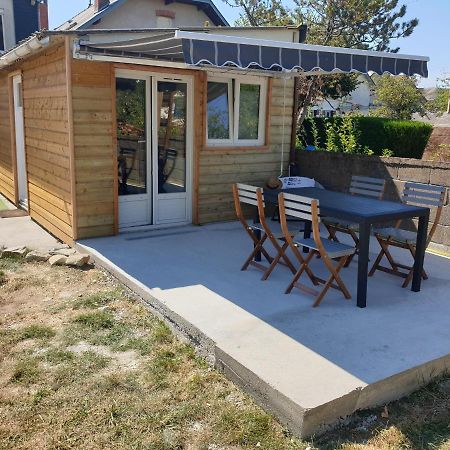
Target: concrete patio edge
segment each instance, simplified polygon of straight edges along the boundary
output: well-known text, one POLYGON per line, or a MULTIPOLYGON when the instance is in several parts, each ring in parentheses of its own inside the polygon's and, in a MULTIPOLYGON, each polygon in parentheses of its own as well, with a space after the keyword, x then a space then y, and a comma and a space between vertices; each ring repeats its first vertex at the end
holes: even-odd
POLYGON ((375 383, 357 388, 347 394, 312 409, 305 408, 282 393, 227 352, 220 348, 217 344, 194 325, 169 308, 158 294, 159 289, 152 289, 131 276, 100 253, 77 242, 75 246, 80 252, 89 254, 96 265, 104 269, 121 282, 135 294, 159 317, 166 322, 179 337, 192 343, 200 355, 253 397, 261 407, 273 414, 295 434, 300 437, 317 435, 338 424, 345 418, 357 411, 384 404, 409 394, 443 373, 450 371, 450 355, 433 360, 375 383))

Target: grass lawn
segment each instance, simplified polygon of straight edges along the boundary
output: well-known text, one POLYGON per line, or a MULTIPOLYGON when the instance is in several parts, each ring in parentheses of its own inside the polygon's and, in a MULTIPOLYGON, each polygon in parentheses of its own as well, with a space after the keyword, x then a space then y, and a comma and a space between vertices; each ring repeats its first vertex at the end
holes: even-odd
POLYGON ((450 450, 450 378, 445 378, 405 400, 375 410, 362 413, 345 427, 309 442, 296 440, 272 417, 259 408, 249 397, 195 355, 192 347, 178 340, 168 328, 107 275, 96 269, 83 271, 62 267, 52 268, 44 263, 30 263, 0 258, 0 449, 134 449, 167 450, 311 449, 378 450, 409 449, 450 450))

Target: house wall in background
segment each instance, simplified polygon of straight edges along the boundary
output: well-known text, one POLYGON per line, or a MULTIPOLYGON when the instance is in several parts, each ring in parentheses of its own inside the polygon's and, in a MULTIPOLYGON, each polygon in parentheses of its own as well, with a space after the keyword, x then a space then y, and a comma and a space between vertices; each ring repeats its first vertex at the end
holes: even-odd
POLYGON ((147 0, 135 0, 131 3, 127 2, 108 13, 98 24, 94 24, 89 28, 96 29, 116 29, 139 28, 155 28, 161 26, 157 19, 156 10, 167 10, 174 13, 174 17, 169 27, 194 26, 203 27, 206 21, 208 21, 213 25, 206 14, 195 6, 179 3, 172 3, 166 4, 165 0, 155 0, 150 2, 147 0))
POLYGON ((0 0, 0 15, 2 16, 3 22, 4 42, 5 50, 12 48, 16 43, 16 31, 15 26, 14 13, 13 0, 0 0))

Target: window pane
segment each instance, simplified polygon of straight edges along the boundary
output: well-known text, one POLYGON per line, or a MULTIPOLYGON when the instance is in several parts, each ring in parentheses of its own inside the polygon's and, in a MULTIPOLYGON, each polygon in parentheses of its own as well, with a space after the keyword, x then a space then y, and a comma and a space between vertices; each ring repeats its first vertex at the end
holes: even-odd
POLYGON ((219 82, 208 82, 207 105, 208 133, 208 139, 229 139, 230 137, 229 103, 228 92, 228 84, 219 82))
POLYGON ((239 116, 239 127, 238 138, 241 140, 258 140, 259 116, 260 94, 260 85, 241 84, 240 87, 239 116))
POLYGON ((186 133, 187 125, 186 121, 187 115, 187 85, 184 83, 180 83, 169 81, 158 81, 158 104, 160 109, 158 113, 159 126, 158 127, 158 194, 166 194, 186 192, 186 133))
POLYGON ((119 195, 130 195, 143 194, 147 192, 147 168, 146 117, 146 84, 145 80, 141 80, 117 78, 116 83, 117 132, 118 140, 118 164, 119 186, 119 195))

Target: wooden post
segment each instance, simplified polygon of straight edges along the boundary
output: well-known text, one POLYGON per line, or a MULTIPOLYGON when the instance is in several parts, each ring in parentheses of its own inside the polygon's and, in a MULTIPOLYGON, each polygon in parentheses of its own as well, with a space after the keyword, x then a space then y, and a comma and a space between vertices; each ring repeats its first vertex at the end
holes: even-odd
POLYGON ((66 82, 67 115, 68 129, 68 135, 69 157, 70 164, 69 169, 70 178, 72 213, 72 238, 74 242, 78 237, 78 217, 77 202, 76 179, 76 166, 75 155, 74 132, 73 109, 72 77, 72 59, 71 38, 67 35, 65 38, 65 60, 66 82))

